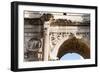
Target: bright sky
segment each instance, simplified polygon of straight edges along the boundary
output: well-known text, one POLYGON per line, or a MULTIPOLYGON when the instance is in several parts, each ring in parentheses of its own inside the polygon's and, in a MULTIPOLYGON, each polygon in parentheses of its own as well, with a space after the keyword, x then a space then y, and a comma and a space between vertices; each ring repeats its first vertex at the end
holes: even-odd
POLYGON ((67 53, 69 54, 65 54, 60 60, 82 60, 83 58, 83 57, 76 53, 67 53))

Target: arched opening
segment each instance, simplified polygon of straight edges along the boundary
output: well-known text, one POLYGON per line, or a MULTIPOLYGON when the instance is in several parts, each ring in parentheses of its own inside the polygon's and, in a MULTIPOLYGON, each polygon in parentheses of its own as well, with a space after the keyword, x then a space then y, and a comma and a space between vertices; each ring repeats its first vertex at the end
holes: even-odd
POLYGON ((87 44, 82 41, 81 39, 76 39, 78 38, 75 37, 71 38, 63 42, 63 43, 60 47, 58 51, 57 57, 60 59, 61 59, 61 57, 68 53, 77 53, 81 55, 84 59, 89 59, 90 57, 90 49, 87 44))
POLYGON ((82 60, 83 58, 80 54, 76 53, 68 53, 66 54, 59 59, 61 60, 82 60))

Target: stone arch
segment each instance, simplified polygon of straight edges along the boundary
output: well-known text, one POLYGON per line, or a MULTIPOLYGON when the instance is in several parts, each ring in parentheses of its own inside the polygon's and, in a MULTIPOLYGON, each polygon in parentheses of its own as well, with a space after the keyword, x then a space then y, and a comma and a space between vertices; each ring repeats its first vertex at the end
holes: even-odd
POLYGON ((82 41, 82 40, 75 37, 68 39, 63 42, 61 46, 60 44, 60 46, 57 53, 56 57, 58 57, 60 59, 64 54, 69 53, 77 53, 81 55, 84 59, 89 59, 90 57, 90 49, 87 44, 82 41))

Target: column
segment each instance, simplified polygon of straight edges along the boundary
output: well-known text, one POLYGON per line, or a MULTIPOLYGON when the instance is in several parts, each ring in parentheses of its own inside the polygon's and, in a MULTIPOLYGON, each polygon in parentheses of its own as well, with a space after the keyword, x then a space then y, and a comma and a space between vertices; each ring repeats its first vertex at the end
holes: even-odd
POLYGON ((50 47, 49 49, 49 22, 45 22, 44 27, 44 61, 48 61, 49 51, 50 47))

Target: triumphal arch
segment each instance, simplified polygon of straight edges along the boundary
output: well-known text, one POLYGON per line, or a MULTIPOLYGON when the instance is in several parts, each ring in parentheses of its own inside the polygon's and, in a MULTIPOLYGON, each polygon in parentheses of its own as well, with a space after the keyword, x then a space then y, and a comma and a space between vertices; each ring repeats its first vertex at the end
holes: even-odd
MULTIPOLYGON (((80 55, 85 59, 89 59, 90 57, 90 21, 86 19, 88 18, 89 20, 89 15, 87 14, 80 14, 81 18, 83 18, 83 21, 79 22, 74 22, 70 19, 64 18, 54 18, 57 14, 54 13, 50 14, 46 13, 44 14, 42 13, 39 18, 38 16, 34 18, 24 18, 24 24, 25 22, 24 31, 24 38, 25 48, 24 55, 25 61, 51 61, 60 60, 62 56, 63 56, 68 53, 76 53, 80 55)), ((60 16, 66 17, 66 15, 69 16, 65 13, 59 13, 60 16)), ((70 16, 71 16, 70 12, 69 15, 70 16)), ((72 16, 74 15, 76 14, 72 14, 72 16)), ((39 15, 39 13, 36 14, 39 15)), ((76 16, 77 18, 77 13, 76 16)))

